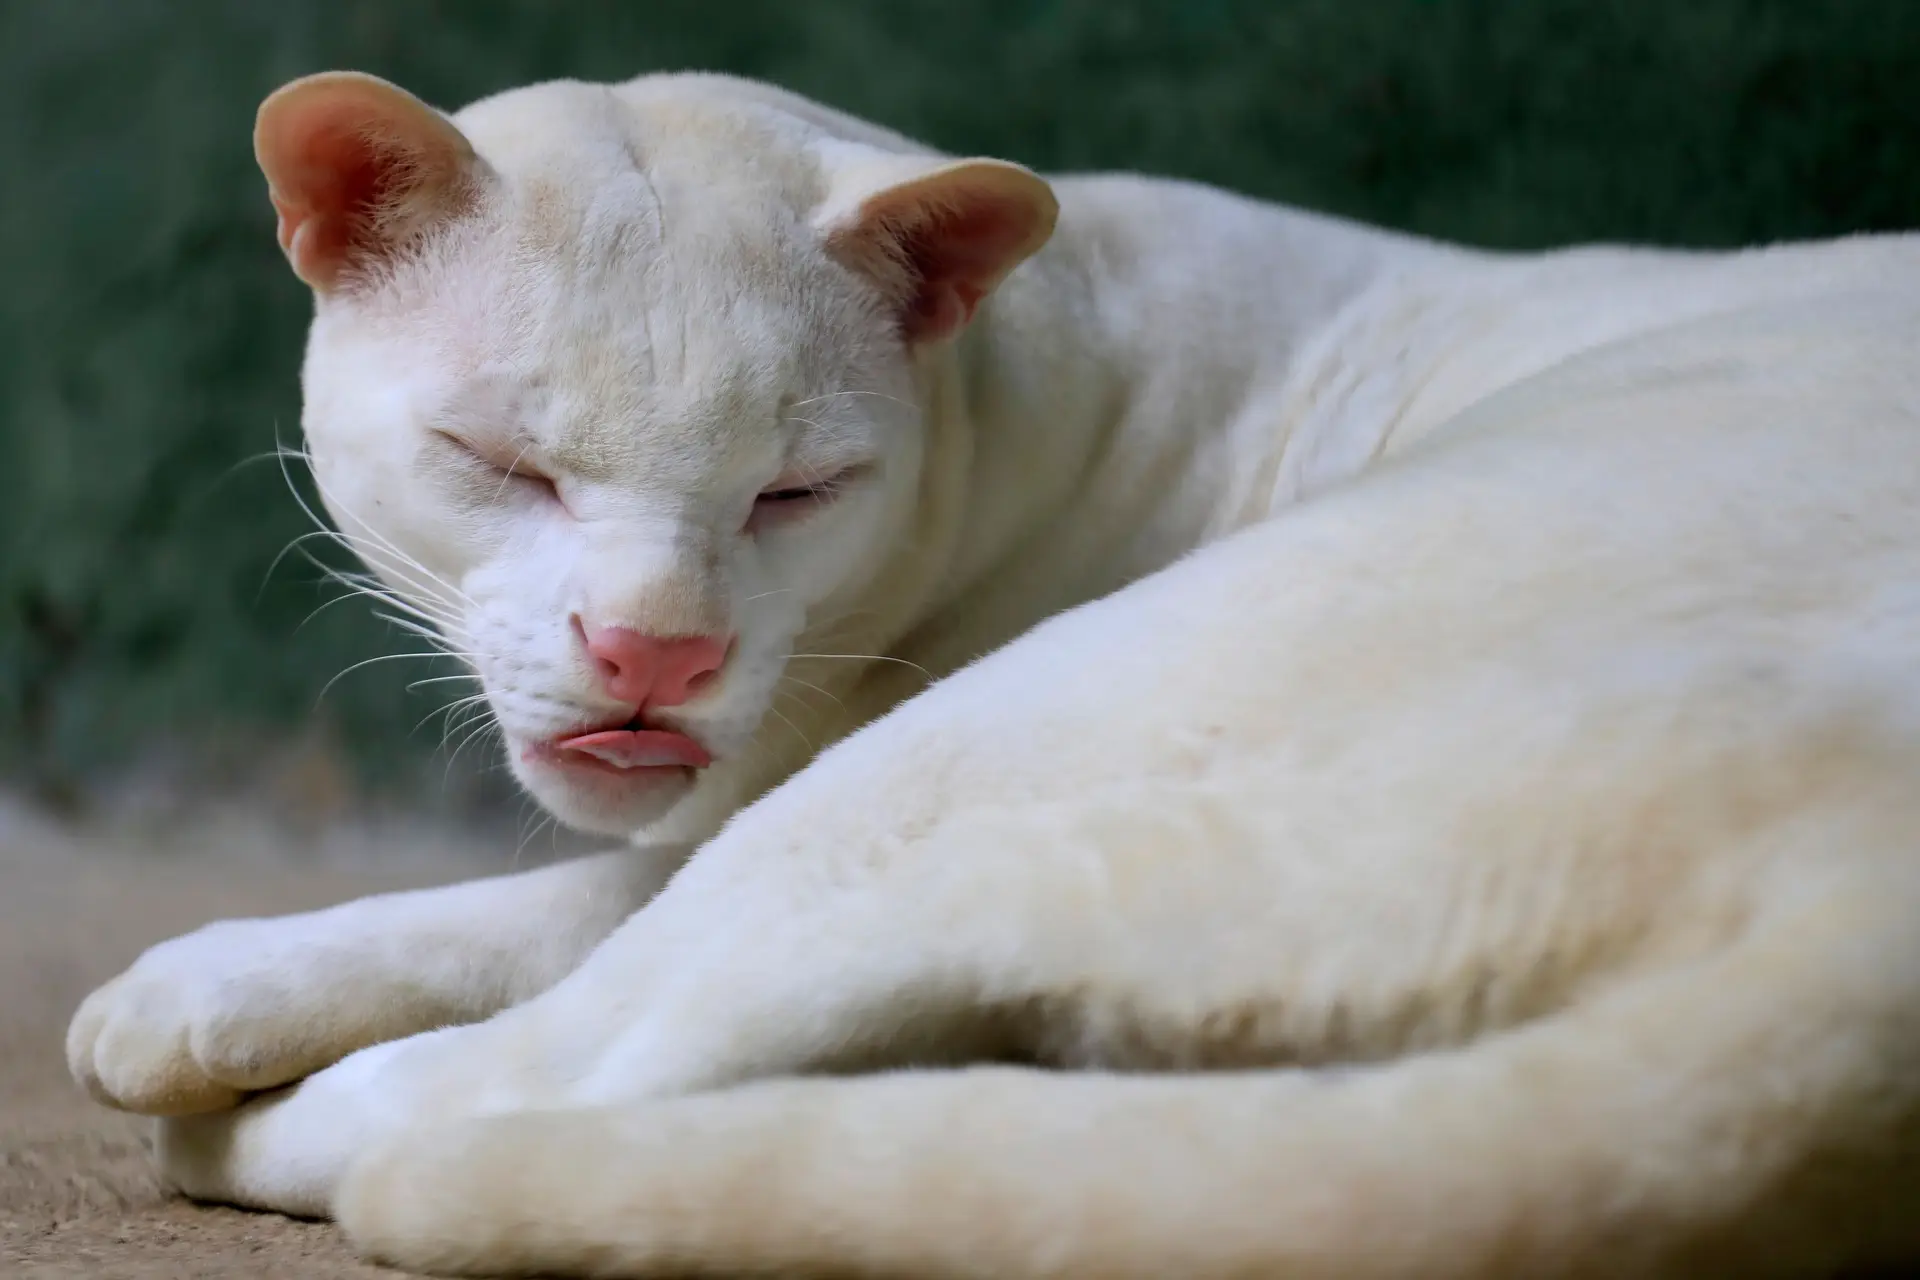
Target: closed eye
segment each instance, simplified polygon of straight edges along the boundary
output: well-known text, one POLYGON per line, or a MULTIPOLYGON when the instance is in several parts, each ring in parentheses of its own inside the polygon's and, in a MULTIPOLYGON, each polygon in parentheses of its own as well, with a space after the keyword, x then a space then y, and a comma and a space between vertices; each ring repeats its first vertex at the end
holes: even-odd
POLYGON ((559 497, 557 485, 551 476, 528 459, 531 443, 516 448, 497 448, 484 446, 449 432, 436 430, 435 434, 470 461, 500 477, 502 485, 515 481, 522 481, 538 486, 557 501, 559 497))
POLYGON ((805 517, 837 500, 866 469, 858 466, 845 468, 826 477, 802 482, 791 476, 783 476, 756 496, 748 525, 750 531, 805 517))
POLYGON ((830 486, 823 485, 780 488, 764 491, 757 496, 756 501, 764 503, 779 503, 809 499, 822 500, 831 496, 833 492, 830 486))

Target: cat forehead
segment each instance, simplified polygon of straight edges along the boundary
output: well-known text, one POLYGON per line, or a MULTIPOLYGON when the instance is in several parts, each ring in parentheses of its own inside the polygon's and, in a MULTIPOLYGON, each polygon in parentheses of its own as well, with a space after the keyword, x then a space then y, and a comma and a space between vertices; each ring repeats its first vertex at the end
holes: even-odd
POLYGON ((600 334, 630 352, 638 339, 653 356, 699 369, 723 352, 759 349, 754 362, 831 328, 835 301, 859 311, 860 295, 827 256, 806 214, 820 196, 806 148, 808 131, 780 113, 699 94, 654 92, 635 101, 606 86, 560 83, 519 90, 475 105, 455 117, 498 178, 482 212, 431 273, 405 282, 414 301, 429 300, 495 343, 517 333, 527 344, 556 339, 570 351, 593 352, 600 334))
POLYGON ((806 121, 746 86, 717 77, 648 77, 620 86, 564 81, 535 85, 483 99, 454 114, 453 120, 509 188, 541 192, 541 201, 524 205, 528 213, 567 216, 592 203, 594 192, 624 177, 673 186, 676 205, 689 198, 756 219, 778 209, 790 215, 817 202, 823 191, 809 147, 824 134, 818 123, 806 121))
POLYGON ((764 388, 857 360, 870 344, 860 330, 865 307, 856 291, 790 230, 773 223, 740 226, 740 212, 699 223, 655 194, 656 186, 627 174, 585 195, 569 194, 539 179, 506 194, 496 209, 433 254, 392 274, 376 295, 347 304, 357 336, 419 347, 457 375, 504 368, 522 370, 525 378, 611 396, 632 396, 644 388, 764 388))
POLYGON ((881 353, 861 321, 866 309, 851 291, 775 237, 751 246, 734 237, 660 235, 657 219, 638 213, 597 234, 591 223, 562 248, 532 244, 524 227, 509 221, 490 244, 484 237, 446 267, 411 309, 409 324, 429 333, 451 367, 464 372, 518 370, 523 380, 603 401, 647 399, 742 402, 837 376, 881 353))

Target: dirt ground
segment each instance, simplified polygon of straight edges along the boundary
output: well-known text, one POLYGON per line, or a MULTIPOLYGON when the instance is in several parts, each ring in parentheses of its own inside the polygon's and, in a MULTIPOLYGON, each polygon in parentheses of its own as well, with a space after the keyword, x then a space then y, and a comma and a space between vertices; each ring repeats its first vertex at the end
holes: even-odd
POLYGON ((152 943, 216 918, 307 909, 365 893, 473 874, 473 864, 423 867, 417 858, 403 873, 223 852, 141 851, 21 835, 0 825, 0 1276, 12 1280, 250 1280, 395 1276, 355 1262, 332 1227, 190 1204, 169 1195, 148 1166, 142 1121, 98 1107, 78 1091, 65 1072, 62 1045, 67 1020, 81 998, 152 943))

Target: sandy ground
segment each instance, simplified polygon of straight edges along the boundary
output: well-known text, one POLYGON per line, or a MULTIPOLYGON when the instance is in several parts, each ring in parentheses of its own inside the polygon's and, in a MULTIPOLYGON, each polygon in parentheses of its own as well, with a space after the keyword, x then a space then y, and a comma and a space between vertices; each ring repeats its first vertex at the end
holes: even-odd
POLYGON ((143 1122, 93 1105, 69 1080, 61 1053, 66 1022, 81 998, 151 944, 214 918, 307 909, 382 889, 454 878, 476 870, 471 863, 428 869, 417 860, 402 873, 215 852, 134 851, 22 836, 0 829, 0 1276, 12 1280, 188 1280, 395 1276, 355 1262, 332 1227, 185 1203, 167 1194, 148 1166, 143 1122))

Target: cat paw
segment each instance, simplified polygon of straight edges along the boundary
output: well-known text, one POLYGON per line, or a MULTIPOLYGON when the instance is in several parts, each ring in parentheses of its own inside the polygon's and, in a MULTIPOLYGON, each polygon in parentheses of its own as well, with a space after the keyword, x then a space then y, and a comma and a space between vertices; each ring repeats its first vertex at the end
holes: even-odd
POLYGON ((148 949, 130 968, 88 997, 74 1016, 67 1037, 67 1058, 74 1078, 99 1101, 120 1109, 159 1116, 191 1115, 232 1108, 245 1094, 293 1082, 363 1046, 355 1026, 338 1015, 327 995, 351 960, 294 919, 223 921, 148 949))
POLYGON ((366 1147, 389 1142, 422 1115, 449 1105, 447 1096, 435 1097, 431 1072, 421 1072, 418 1047, 408 1040, 369 1047, 290 1087, 254 1097, 227 1111, 159 1119, 156 1123, 154 1153, 161 1176, 188 1198, 308 1217, 327 1217, 336 1187, 352 1158, 366 1147))

